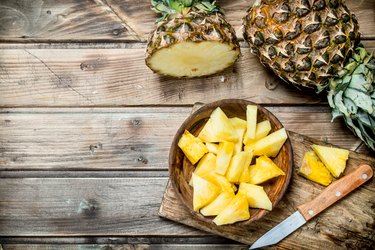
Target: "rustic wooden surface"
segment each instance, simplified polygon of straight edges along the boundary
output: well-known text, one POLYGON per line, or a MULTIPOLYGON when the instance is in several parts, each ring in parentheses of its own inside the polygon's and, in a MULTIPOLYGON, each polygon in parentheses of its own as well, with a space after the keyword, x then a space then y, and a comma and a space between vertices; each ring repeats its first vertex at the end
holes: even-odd
MULTIPOLYGON (((373 238, 375 237, 374 224, 369 222, 369 218, 375 218, 374 202, 375 198, 375 180, 372 179, 340 201, 339 201, 307 223, 284 241, 280 242, 278 246, 287 248, 296 247, 310 249, 320 249, 324 247, 327 249, 334 249, 338 247, 350 249, 357 248, 375 247, 373 238), (346 235, 349 231, 351 234, 348 239, 346 235), (358 216, 358 211, 361 211, 362 215, 358 216), (316 242, 316 238, 321 239, 316 242)), ((320 193, 321 193, 324 187, 309 181, 297 174, 298 167, 295 167, 290 185, 286 194, 277 207, 267 216, 258 221, 247 224, 240 223, 220 227, 206 221, 200 219, 192 214, 186 206, 178 198, 170 182, 168 183, 159 212, 160 216, 206 231, 221 235, 228 238, 248 244, 252 243, 266 232, 297 210, 298 206, 310 201, 320 193)), ((288 133, 291 140, 294 152, 294 166, 301 166, 304 153, 311 150, 310 145, 315 144, 325 145, 325 143, 317 140, 313 140, 305 136, 291 132, 288 133)), ((375 170, 375 159, 355 152, 351 152, 345 172, 346 175, 351 172, 361 164, 370 164, 375 170)))
MULTIPOLYGON (((153 74, 143 63, 146 36, 154 26, 155 15, 149 8, 149 0, 87 0, 83 1, 35 0, 2 0, 0 5, 0 241, 5 249, 245 249, 245 245, 161 218, 157 214, 168 179, 167 162, 168 152, 173 136, 196 102, 209 102, 224 98, 242 98, 263 104, 278 117, 287 129, 355 151, 374 156, 345 126, 341 119, 332 122, 324 94, 317 95, 311 90, 303 92, 280 81, 262 67, 250 52, 245 43, 241 41, 242 57, 234 67, 218 75, 197 79, 174 79, 153 74)), ((324 230, 329 222, 318 218, 299 233, 273 248, 281 249, 300 248, 315 246, 362 249, 374 247, 375 238, 365 228, 374 228, 374 218, 361 200, 357 201, 354 195, 341 202, 347 208, 324 214, 331 221, 338 221, 344 226, 328 232, 324 230), (342 220, 354 214, 358 215, 348 224, 342 220), (363 239, 358 234, 368 235, 368 245, 363 245, 363 239), (364 218, 368 219, 367 225, 357 224, 364 218), (353 209, 363 204, 358 211, 353 209)), ((346 0, 348 6, 358 17, 366 47, 373 51, 375 47, 375 0, 346 0)), ((220 4, 225 8, 229 22, 233 24, 239 36, 242 16, 253 1, 221 0, 220 4)))

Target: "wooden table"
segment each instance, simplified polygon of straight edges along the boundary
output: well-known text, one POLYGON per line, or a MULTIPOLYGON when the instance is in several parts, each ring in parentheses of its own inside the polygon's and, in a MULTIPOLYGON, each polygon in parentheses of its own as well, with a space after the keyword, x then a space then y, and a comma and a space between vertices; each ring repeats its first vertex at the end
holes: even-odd
MULTIPOLYGON (((224 98, 242 98, 263 104, 278 117, 287 129, 373 156, 363 144, 347 130, 342 120, 331 121, 331 115, 324 95, 318 96, 312 90, 306 93, 280 81, 264 69, 250 52, 246 44, 241 41, 242 57, 233 68, 215 76, 196 79, 174 79, 153 74, 144 64, 146 34, 153 29, 156 15, 149 9, 149 1, 114 0, 68 1, 49 0, 21 1, 1 0, 0 5, 0 235, 4 249, 60 249, 62 245, 69 249, 172 249, 244 249, 244 245, 160 218, 157 214, 168 179, 167 158, 172 138, 177 129, 188 115, 196 102, 209 102, 224 98)), ((365 45, 373 51, 375 45, 375 0, 347 0, 348 7, 358 16, 365 45)), ((301 239, 299 247, 322 248, 322 246, 344 248, 346 239, 352 240, 357 235, 349 233, 345 236, 330 237, 318 233, 311 239, 301 239)), ((252 1, 219 1, 240 37, 241 18, 252 1)), ((287 239, 277 247, 288 249, 298 247, 287 239)))

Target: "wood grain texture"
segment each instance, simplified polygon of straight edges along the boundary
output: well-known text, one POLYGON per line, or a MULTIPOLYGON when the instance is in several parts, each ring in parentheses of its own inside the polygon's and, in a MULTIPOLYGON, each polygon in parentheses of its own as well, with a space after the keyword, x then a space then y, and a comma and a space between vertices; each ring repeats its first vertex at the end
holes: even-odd
MULTIPOLYGON (((168 166, 167 159, 173 137, 184 120, 190 115, 191 107, 163 107, 158 108, 146 107, 130 108, 67 108, 51 109, 45 108, 23 109, 0 109, 0 170, 130 170, 134 171, 145 170, 167 170, 168 166)), ((355 150, 360 144, 360 140, 353 136, 340 119, 331 123, 331 115, 328 107, 273 107, 266 107, 277 116, 286 128, 315 138, 333 143, 349 149, 355 150)))
MULTIPOLYGON (((297 231, 279 243, 275 248, 280 249, 360 249, 373 249, 375 246, 375 233, 374 229, 375 213, 374 207, 375 193, 375 180, 373 179, 368 182, 323 212, 316 218, 310 221, 297 231)), ((298 169, 301 164, 304 153, 310 150, 310 145, 314 143, 316 144, 329 145, 289 131, 289 138, 291 139, 294 151, 294 171, 292 181, 285 196, 276 208, 261 220, 253 222, 253 224, 246 225, 242 224, 236 224, 218 227, 204 222, 193 216, 176 196, 172 186, 169 182, 158 214, 163 217, 168 218, 181 223, 226 237, 246 244, 250 244, 291 214, 296 211, 297 206, 305 203, 311 200, 323 191, 324 187, 310 181, 302 177, 297 174, 298 169)), ((369 164, 375 170, 375 158, 371 158, 354 152, 350 152, 350 157, 347 164, 345 175, 351 172, 360 164, 369 164)))
MULTIPOLYGON (((94 0, 76 1, 72 0, 66 1, 51 0, 45 1, 39 0, 30 2, 26 0, 18 1, 5 0, 0 4, 0 16, 2 16, 0 30, 0 40, 25 42, 36 41, 91 41, 95 40, 118 41, 145 41, 150 31, 154 29, 157 16, 150 8, 150 0, 144 0, 139 1, 129 0, 94 0)), ((356 15, 359 20, 360 28, 364 38, 375 38, 375 3, 371 0, 364 0, 360 1, 350 0, 346 0, 348 7, 356 15)), ((218 4, 225 9, 227 19, 233 26, 239 38, 243 38, 241 29, 242 21, 242 17, 246 14, 246 10, 252 5, 254 1, 237 1, 221 0, 218 4)))
POLYGON ((123 22, 110 8, 103 0, 92 0, 76 1, 72 0, 64 1, 58 1, 50 0, 46 1, 40 0, 31 1, 25 0, 14 1, 10 0, 3 0, 0 4, 0 41, 32 42, 39 41, 47 42, 58 41, 106 41, 120 39, 126 41, 138 41, 140 40, 134 31, 123 22))

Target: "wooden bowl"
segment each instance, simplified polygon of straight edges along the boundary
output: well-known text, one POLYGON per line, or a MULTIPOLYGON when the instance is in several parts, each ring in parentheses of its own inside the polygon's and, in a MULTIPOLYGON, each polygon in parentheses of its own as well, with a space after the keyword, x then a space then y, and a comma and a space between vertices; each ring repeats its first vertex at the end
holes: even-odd
MULTIPOLYGON (((178 196, 194 216, 208 223, 212 223, 213 217, 206 217, 198 213, 193 210, 193 188, 188 184, 195 168, 185 156, 177 144, 185 129, 197 136, 209 118, 213 110, 219 107, 224 111, 229 118, 234 117, 238 117, 246 120, 246 105, 257 105, 258 109, 257 121, 261 121, 267 119, 270 121, 273 132, 283 127, 279 120, 270 112, 261 106, 246 100, 234 99, 225 99, 205 105, 192 114, 186 119, 177 132, 173 140, 169 157, 169 171, 172 184, 178 196)), ((293 155, 290 140, 288 139, 277 156, 273 160, 284 172, 285 176, 280 176, 273 179, 262 184, 270 199, 274 208, 281 199, 287 188, 292 175, 293 155)), ((246 224, 259 219, 266 215, 268 211, 261 209, 250 209, 251 216, 249 220, 237 222, 246 224)))

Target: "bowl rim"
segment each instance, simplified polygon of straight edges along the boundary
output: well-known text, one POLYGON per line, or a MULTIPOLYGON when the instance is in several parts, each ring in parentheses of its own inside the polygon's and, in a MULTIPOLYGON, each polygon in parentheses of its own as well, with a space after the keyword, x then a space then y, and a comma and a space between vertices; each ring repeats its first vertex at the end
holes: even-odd
MULTIPOLYGON (((238 99, 233 98, 229 99, 222 99, 202 105, 202 106, 190 114, 189 115, 180 126, 173 138, 169 152, 168 165, 169 178, 173 188, 178 198, 184 205, 186 209, 200 221, 208 223, 200 217, 200 213, 192 210, 188 205, 180 192, 177 184, 175 180, 172 176, 173 159, 175 159, 177 150, 173 150, 173 144, 178 148, 177 143, 181 136, 185 130, 188 124, 194 117, 202 112, 208 108, 215 108, 219 107, 224 104, 234 104, 255 105, 267 116, 272 116, 276 122, 280 124, 282 128, 285 128, 278 118, 271 112, 261 105, 254 102, 243 99, 238 99)), ((279 194, 274 202, 273 209, 277 205, 284 196, 290 184, 292 178, 292 174, 294 162, 293 155, 294 157, 293 150, 289 134, 288 133, 288 137, 284 144, 287 148, 289 155, 288 170, 286 174, 287 177, 285 183, 281 189, 279 194)), ((264 216, 273 211, 263 210, 264 214, 259 218, 254 219, 250 219, 232 224, 233 225, 240 223, 248 223, 256 221, 262 219, 264 216)))

